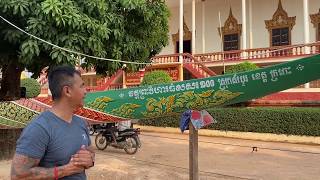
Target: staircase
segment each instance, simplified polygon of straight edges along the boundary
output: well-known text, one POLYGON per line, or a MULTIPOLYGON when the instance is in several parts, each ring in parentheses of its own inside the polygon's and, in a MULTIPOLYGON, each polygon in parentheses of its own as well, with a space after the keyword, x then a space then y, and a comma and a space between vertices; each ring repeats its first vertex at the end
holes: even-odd
POLYGON ((216 73, 211 70, 198 60, 194 58, 191 54, 184 54, 184 63, 183 67, 189 71, 194 77, 199 78, 204 78, 212 76, 216 76, 216 73))
POLYGON ((181 54, 177 54, 161 56, 157 56, 152 58, 152 63, 153 65, 170 64, 178 64, 180 63, 179 60, 180 57, 183 58, 183 67, 191 73, 194 77, 199 78, 204 78, 217 75, 216 74, 216 73, 211 70, 207 67, 200 61, 195 58, 191 54, 185 53, 181 54))
POLYGON ((114 84, 114 81, 121 76, 122 76, 123 72, 123 71, 124 70, 120 69, 109 78, 103 79, 101 79, 98 83, 97 82, 98 86, 92 87, 87 87, 87 91, 101 91, 113 89, 117 89, 122 88, 122 87, 122 83, 121 85, 117 84, 114 84), (119 87, 117 86, 121 86, 121 87, 119 87))

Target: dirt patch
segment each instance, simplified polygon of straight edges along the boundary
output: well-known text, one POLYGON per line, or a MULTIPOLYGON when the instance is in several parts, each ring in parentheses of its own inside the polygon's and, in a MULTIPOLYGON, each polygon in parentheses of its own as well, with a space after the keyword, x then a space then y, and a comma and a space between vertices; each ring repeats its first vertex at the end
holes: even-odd
POLYGON ((0 180, 8 180, 10 179, 10 175, 11 161, 0 161, 0 180))
MULTIPOLYGON (((320 155, 320 150, 319 146, 306 145, 287 143, 280 143, 227 138, 207 137, 199 136, 199 161, 200 179, 214 180, 225 179, 280 179, 284 180, 295 179, 319 179, 320 175, 319 168, 320 155), (252 152, 252 146, 258 147, 257 152, 252 152)), ((179 134, 149 133, 142 132, 141 136, 142 148, 134 155, 128 155, 122 150, 111 148, 109 147, 103 151, 96 150, 96 162, 94 167, 87 171, 88 180, 174 180, 189 180, 188 165, 189 150, 188 145, 188 136, 179 134)), ((0 161, 0 180, 5 180, 9 179, 11 161, 0 161)))

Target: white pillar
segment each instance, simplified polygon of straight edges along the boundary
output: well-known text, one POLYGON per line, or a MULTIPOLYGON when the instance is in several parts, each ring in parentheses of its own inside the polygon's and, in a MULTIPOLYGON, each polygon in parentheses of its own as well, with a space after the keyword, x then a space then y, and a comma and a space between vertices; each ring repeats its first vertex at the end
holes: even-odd
MULTIPOLYGON (((303 0, 303 9, 304 19, 303 17, 304 21, 304 42, 305 44, 310 43, 310 38, 309 21, 309 1, 307 0, 303 0)), ((308 54, 310 53, 310 47, 306 47, 305 45, 305 53, 308 54)), ((310 88, 310 83, 306 83, 305 86, 305 88, 310 88)))
POLYGON ((124 89, 127 88, 126 81, 126 77, 127 73, 125 68, 122 72, 123 81, 122 84, 124 89))
MULTIPOLYGON (((183 17, 184 11, 183 13, 184 9, 183 7, 184 5, 184 0, 180 0, 180 8, 179 23, 179 53, 183 53, 183 38, 184 34, 183 27, 183 17)), ((182 61, 181 57, 179 61, 182 62, 182 61)))
MULTIPOLYGON (((303 0, 303 9, 304 19, 303 17, 304 21, 304 42, 305 44, 310 43, 310 38, 309 21, 309 1, 307 0, 303 0)), ((309 54, 310 52, 310 48, 306 48, 305 51, 306 54, 309 54)))
MULTIPOLYGON (((246 35, 247 37, 246 28, 247 27, 246 24, 246 0, 242 0, 242 48, 243 50, 247 49, 247 39, 246 35)), ((243 56, 245 56, 248 54, 244 53, 243 52, 243 56)), ((246 60, 246 57, 245 58, 246 60)))
POLYGON ((252 0, 249 0, 249 48, 252 49, 253 47, 253 33, 252 29, 253 25, 252 6, 252 0))
MULTIPOLYGON (((183 23, 184 6, 184 0, 180 0, 180 11, 179 20, 180 18, 179 23, 179 53, 183 53, 183 35, 184 37, 183 25, 184 21, 183 23)), ((179 70, 179 81, 183 81, 183 56, 179 56, 179 63, 180 61, 179 70)))
POLYGON ((191 50, 192 54, 195 54, 196 49, 195 44, 196 46, 196 36, 195 32, 196 33, 195 29, 196 25, 196 0, 192 0, 192 52, 191 50))
POLYGON ((202 53, 205 53, 206 52, 206 48, 205 33, 205 0, 202 0, 202 53))

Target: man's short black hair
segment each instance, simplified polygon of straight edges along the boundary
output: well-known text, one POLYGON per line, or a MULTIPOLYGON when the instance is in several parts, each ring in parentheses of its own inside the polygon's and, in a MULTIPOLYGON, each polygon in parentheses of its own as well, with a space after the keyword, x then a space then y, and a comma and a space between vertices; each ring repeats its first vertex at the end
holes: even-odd
POLYGON ((58 99, 62 97, 61 96, 62 88, 65 86, 72 86, 74 82, 73 83, 73 78, 75 74, 81 76, 80 72, 75 69, 74 67, 70 66, 62 65, 64 66, 59 66, 55 67, 49 72, 48 76, 49 88, 51 92, 53 101, 58 99))

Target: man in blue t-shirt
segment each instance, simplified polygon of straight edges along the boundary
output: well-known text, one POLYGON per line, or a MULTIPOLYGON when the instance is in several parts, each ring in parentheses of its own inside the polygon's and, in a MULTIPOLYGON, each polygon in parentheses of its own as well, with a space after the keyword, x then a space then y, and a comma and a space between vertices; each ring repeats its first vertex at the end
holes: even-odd
POLYGON ((86 179, 85 169, 91 168, 94 164, 94 153, 91 147, 91 143, 87 125, 85 121, 73 114, 76 109, 83 106, 83 102, 86 92, 83 81, 79 72, 72 67, 66 66, 61 66, 53 69, 48 75, 49 87, 54 102, 51 109, 42 113, 28 124, 29 125, 25 128, 17 142, 16 152, 12 162, 11 173, 11 178, 15 180, 20 179, 60 179, 69 180, 73 179, 82 180, 86 179))

